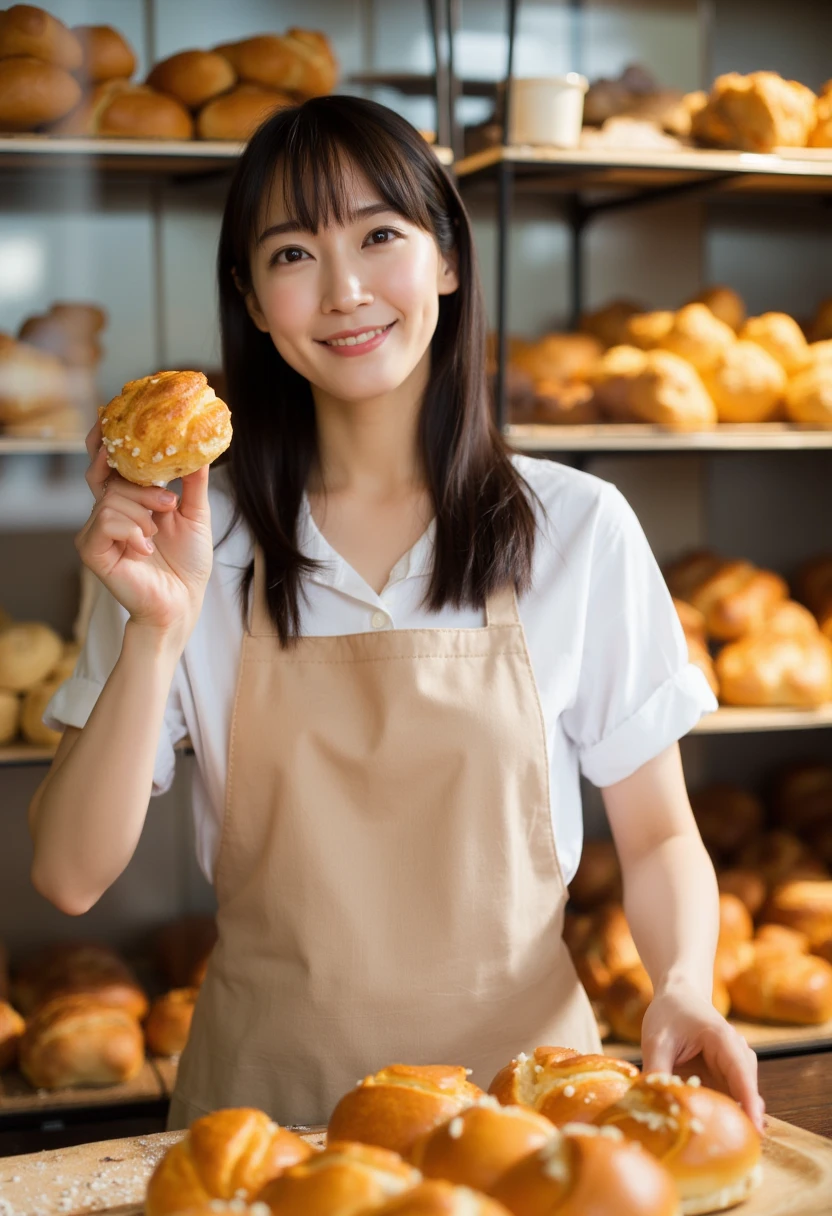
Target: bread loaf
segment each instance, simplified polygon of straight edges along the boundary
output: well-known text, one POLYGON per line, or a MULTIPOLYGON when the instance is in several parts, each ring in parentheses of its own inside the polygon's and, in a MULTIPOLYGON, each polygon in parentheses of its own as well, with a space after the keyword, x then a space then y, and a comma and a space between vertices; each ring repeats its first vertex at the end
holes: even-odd
POLYGON ((185 50, 155 64, 147 79, 147 84, 152 88, 173 97, 190 110, 197 110, 212 99, 232 88, 237 80, 236 72, 227 58, 213 51, 195 50, 185 50))
POLYGON ((728 705, 747 706, 778 706, 800 708, 816 708, 832 700, 832 643, 818 631, 816 637, 791 637, 765 633, 751 635, 725 646, 716 659, 715 664, 722 702, 728 705))
POLYGON ((719 421, 725 423, 755 423, 769 421, 776 417, 781 406, 787 383, 785 371, 779 362, 761 346, 754 342, 741 340, 723 350, 715 364, 704 375, 705 385, 716 406, 719 421))
POLYGON ((124 1009, 136 1020, 143 1018, 148 1012, 147 998, 128 966, 109 948, 96 943, 70 942, 53 945, 37 953, 20 967, 14 977, 13 994, 16 1005, 27 1015, 41 1006, 65 995, 83 995, 96 1003, 124 1009))
POLYGON ((292 28, 284 35, 267 34, 220 46, 215 49, 230 61, 241 80, 306 97, 323 95, 331 92, 337 80, 338 65, 328 39, 322 33, 292 28))
MULTIPOLYGON (((26 132, 54 122, 70 112, 81 100, 81 88, 73 76, 63 68, 30 56, 21 56, 16 58, 0 59, 0 132, 26 132)), ((5 16, 0 11, 0 20, 5 16)))
POLYGON ((119 78, 130 79, 136 67, 136 57, 131 47, 120 33, 109 25, 81 25, 72 28, 72 32, 81 45, 83 59, 77 74, 87 83, 94 84, 119 78))
POLYGON ((59 997, 40 1007, 29 1019, 19 1047, 21 1071, 35 1088, 52 1090, 69 1086, 91 1086, 120 1084, 138 1075, 144 1061, 144 1042, 138 1021, 125 1009, 103 1004, 94 998, 80 995, 59 997))
POLYGON ((638 1076, 638 1070, 630 1063, 605 1056, 592 1054, 580 1055, 566 1049, 538 1047, 531 1058, 522 1052, 499 1071, 489 1087, 489 1092, 503 1104, 524 1106, 536 1111, 559 1127, 569 1123, 592 1123, 602 1111, 615 1102, 628 1090, 638 1076))
POLYGON ((716 285, 705 289, 691 300, 690 303, 703 303, 719 319, 736 332, 741 329, 746 317, 745 303, 736 291, 727 286, 716 285))
POLYGON ((0 998, 0 1072, 13 1067, 18 1058, 19 1045, 25 1030, 25 1021, 15 1009, 3 999, 0 998))
POLYGON ((787 386, 785 396, 785 408, 787 416, 792 422, 824 428, 832 426, 832 361, 815 363, 793 377, 787 386))
POLYGON ((725 352, 736 342, 736 335, 730 327, 716 317, 710 309, 703 304, 693 303, 682 308, 675 314, 672 324, 658 344, 661 348, 674 354, 692 364, 700 374, 704 375, 711 372, 724 356, 725 352))
POLYGON ((274 1216, 291 1216, 302 1213, 306 1216, 339 1216, 375 1208, 388 1197, 404 1192, 422 1180, 419 1172, 401 1159, 398 1154, 376 1146, 328 1140, 328 1148, 287 1169, 264 1187, 259 1196, 274 1216))
POLYGON ((32 5, 18 4, 0 12, 0 58, 19 57, 33 57, 48 64, 52 64, 71 72, 82 66, 82 50, 78 39, 60 20, 44 10, 32 5))
POLYGON ((4 335, 0 335, 0 424, 24 421, 36 416, 65 408, 68 403, 68 382, 66 368, 54 356, 4 335))
POLYGON ((783 368, 788 376, 793 376, 806 367, 809 361, 808 343, 800 327, 792 317, 783 313, 770 312, 747 320, 740 333, 740 338, 752 342, 766 350, 783 368))
POLYGON ((784 79, 774 72, 758 71, 745 76, 735 72, 724 74, 716 79, 705 107, 693 116, 692 133, 698 141, 711 145, 767 154, 779 147, 804 147, 816 123, 815 94, 800 83, 784 79))
POLYGON ((434 1180, 422 1183, 381 1205, 372 1209, 373 1216, 511 1216, 507 1209, 495 1200, 483 1194, 439 1180, 434 1180))
POLYGON ((151 1054, 164 1057, 178 1056, 183 1051, 188 1038, 198 991, 195 987, 173 990, 153 1000, 144 1027, 145 1038, 148 1050, 151 1054))
POLYGON ((740 1016, 768 1022, 802 1025, 817 1025, 832 1019, 832 966, 823 959, 812 955, 767 949, 755 952, 752 962, 735 976, 728 985, 734 1012, 740 1016))
POLYGON ((199 139, 208 140, 247 142, 261 124, 279 110, 294 104, 294 100, 288 93, 252 84, 241 84, 227 93, 213 99, 201 109, 196 120, 196 134, 199 139))

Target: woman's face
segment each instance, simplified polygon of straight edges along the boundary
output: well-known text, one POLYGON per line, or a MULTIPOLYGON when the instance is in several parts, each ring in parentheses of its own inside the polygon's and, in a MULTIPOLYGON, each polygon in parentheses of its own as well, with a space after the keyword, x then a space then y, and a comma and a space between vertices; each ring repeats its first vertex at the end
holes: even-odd
POLYGON ((355 171, 348 176, 350 212, 344 225, 320 226, 316 234, 293 225, 286 212, 279 181, 262 215, 251 257, 252 291, 247 297, 248 312, 259 329, 269 333, 280 355, 314 387, 339 401, 360 401, 383 397, 403 385, 422 362, 429 359, 429 346, 437 324, 439 296, 457 290, 456 268, 442 256, 433 236, 389 208, 366 179, 355 171))

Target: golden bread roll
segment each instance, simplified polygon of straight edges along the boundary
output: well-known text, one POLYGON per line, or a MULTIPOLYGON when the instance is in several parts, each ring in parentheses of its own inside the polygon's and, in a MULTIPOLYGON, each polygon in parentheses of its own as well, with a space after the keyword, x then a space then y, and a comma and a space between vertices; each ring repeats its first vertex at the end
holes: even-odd
POLYGON ((115 79, 96 85, 82 99, 79 105, 51 127, 50 134, 72 137, 134 138, 152 140, 187 140, 193 137, 193 121, 188 110, 175 99, 143 85, 135 85, 123 79, 115 79))
POLYGON ((421 1181, 421 1174, 394 1152, 364 1143, 329 1141, 324 1152, 312 1154, 299 1164, 291 1166, 263 1188, 258 1197, 267 1204, 273 1216, 350 1216, 378 1206, 388 1198, 404 1192, 421 1181))
POLYGON ((690 801, 703 841, 711 855, 721 859, 731 858, 762 830, 765 814, 763 805, 755 795, 731 783, 721 782, 711 784, 691 794, 690 801))
POLYGON ((809 858, 807 846, 793 833, 783 829, 773 829, 754 838, 741 850, 738 860, 740 865, 756 871, 768 885, 778 884, 809 858))
POLYGON ((705 305, 714 315, 736 332, 740 330, 746 318, 746 308, 742 297, 735 291, 729 287, 721 285, 715 285, 705 289, 693 298, 689 303, 700 303, 705 305))
POLYGON ((122 1008, 138 1021, 147 1015, 148 1007, 147 997, 129 968, 120 957, 107 947, 93 943, 58 943, 39 952, 18 968, 13 988, 15 1003, 25 1015, 58 997, 83 995, 99 1004, 122 1008))
POLYGON ((804 933, 786 926, 774 923, 765 923, 760 925, 755 934, 753 944, 759 955, 767 951, 791 954, 804 954, 809 953, 809 939, 804 933))
POLYGON ((108 464, 127 480, 140 485, 164 484, 176 478, 188 475, 213 462, 230 445, 232 434, 230 411, 209 386, 203 373, 192 371, 163 371, 126 384, 119 395, 99 409, 103 441, 108 453, 108 464))
POLYGON ((44 623, 22 623, 12 625, 0 632, 0 688, 16 692, 22 692, 42 682, 54 668, 60 659, 64 644, 56 632, 44 623))
POLYGON ((756 917, 763 905, 766 897, 767 887, 765 880, 758 872, 752 869, 744 869, 740 867, 733 867, 717 872, 717 881, 720 892, 734 894, 744 903, 752 918, 756 917))
POLYGON ((601 420, 598 406, 593 389, 589 384, 579 381, 537 380, 528 420, 533 423, 548 425, 583 425, 595 423, 601 420))
POLYGON ((694 553, 684 557, 666 569, 665 576, 672 595, 691 604, 704 615, 708 636, 721 641, 730 641, 763 629, 774 606, 787 598, 788 587, 784 579, 771 571, 761 570, 748 561, 726 561, 707 553, 694 553))
POLYGON ((69 404, 67 370, 56 357, 24 343, 0 334, 0 423, 14 423, 63 408, 69 404))
POLYGON ((664 572, 666 581, 672 596, 686 603, 691 603, 691 597, 706 580, 710 579, 724 563, 720 557, 709 550, 694 550, 686 553, 667 567, 664 572))
POLYGON ((532 1110, 516 1105, 502 1105, 495 1097, 486 1097, 421 1138, 414 1147, 410 1160, 426 1178, 441 1179, 487 1193, 502 1175, 520 1160, 549 1142, 555 1134, 554 1126, 548 1119, 532 1110))
POLYGON ((809 361, 809 366, 828 366, 832 361, 832 339, 827 339, 811 342, 808 347, 809 361))
POLYGON ((602 1008, 604 1016, 609 1023, 614 1038, 626 1042, 640 1045, 643 1018, 653 998, 653 984, 643 964, 639 963, 616 976, 602 998, 602 1008))
POLYGON ((739 943, 750 941, 753 936, 754 931, 752 919, 745 905, 737 896, 724 892, 719 894, 719 927, 718 946, 730 947, 739 943))
POLYGON ((725 646, 714 661, 723 704, 739 706, 775 706, 799 708, 816 708, 832 700, 832 643, 819 632, 816 637, 790 637, 767 633, 753 634, 725 646))
POLYGON ((728 986, 735 1015, 768 1022, 802 1025, 817 1025, 832 1019, 832 965, 819 957, 763 947, 755 952, 751 962, 729 981, 728 986))
POLYGON ((338 64, 328 39, 320 32, 291 28, 283 35, 265 34, 215 48, 231 62, 241 80, 280 90, 295 93, 302 97, 325 95, 333 90, 338 76, 338 64))
POLYGON ((101 346, 94 337, 75 334, 57 317, 52 315, 39 315, 28 318, 20 327, 18 338, 30 345, 49 352, 71 367, 92 367, 100 361, 102 354, 101 346))
POLYGON ((511 354, 512 365, 526 373, 535 381, 582 379, 590 375, 596 366, 603 352, 603 346, 597 338, 585 333, 550 333, 534 343, 514 344, 511 354))
POLYGON ((569 1123, 591 1123, 601 1111, 616 1101, 632 1085, 639 1074, 634 1065, 602 1055, 577 1055, 568 1049, 539 1047, 531 1057, 521 1053, 497 1073, 488 1091, 503 1104, 529 1107, 559 1126, 569 1123))
POLYGON ((245 142, 250 139, 261 124, 279 110, 295 104, 295 100, 287 93, 253 84, 241 84, 227 93, 213 99, 200 110, 196 120, 196 135, 198 139, 245 142))
POLYGON ((799 833, 810 830, 820 823, 832 822, 832 765, 819 762, 792 763, 776 775, 771 796, 772 807, 779 822, 799 833))
POLYGON ((188 915, 162 927, 157 933, 155 941, 155 958, 158 968, 172 988, 198 988, 203 982, 210 957, 217 940, 217 927, 215 918, 210 915, 188 915))
POLYGON ((602 357, 590 378, 599 408, 611 421, 633 421, 630 398, 633 380, 646 371, 646 353, 637 347, 626 344, 619 344, 610 347, 602 357))
POLYGON ((645 353, 645 367, 629 381, 627 403, 633 420, 661 425, 674 430, 697 430, 714 426, 717 420, 716 409, 696 369, 685 359, 665 349, 656 349, 645 353))
POLYGON ((756 317, 749 318, 740 332, 740 339, 754 343, 766 350, 783 368, 788 376, 793 376, 807 365, 809 361, 808 344, 801 328, 792 317, 783 313, 769 312, 756 317))
POLYGON ((0 746, 10 743, 18 735, 22 709, 21 697, 15 692, 0 687, 0 746))
POLYGON ((492 1195, 515 1216, 616 1216, 679 1216, 678 1198, 673 1180, 667 1170, 635 1142, 627 1141, 615 1127, 598 1128, 588 1125, 572 1125, 565 1128, 547 1145, 513 1167, 493 1188, 492 1195))
POLYGON ((56 665, 49 674, 49 680, 62 683, 69 679, 73 676, 81 650, 80 644, 73 642, 66 642, 63 647, 61 657, 56 665))
POLYGON ((125 1009, 103 1004, 87 995, 59 997, 40 1007, 30 1017, 19 1046, 20 1070, 35 1088, 52 1090, 69 1086, 93 1086, 119 1084, 130 1080, 139 1073, 144 1062, 144 1042, 139 1022, 125 1009))
POLYGON ((644 350, 649 350, 660 346, 663 339, 668 334, 674 323, 675 313, 671 311, 655 311, 657 312, 636 313, 627 320, 625 327, 625 343, 644 350))
POLYGON ((627 343, 626 330, 627 323, 634 314, 644 311, 639 305, 630 300, 621 299, 612 301, 600 309, 582 314, 579 323, 580 331, 595 336, 605 348, 620 346, 627 343))
MULTIPOLYGON (((26 132, 54 122, 70 112, 81 101, 81 89, 74 77, 61 67, 32 57, 21 56, 17 58, 0 59, 0 132, 26 132)), ((4 14, 0 10, 0 21, 4 14)))
POLYGON ((13 1066, 18 1059, 19 1045, 25 1030, 25 1021, 17 1011, 4 1000, 0 998, 0 1072, 13 1066))
POLYGON ((793 422, 824 427, 832 426, 832 361, 816 363, 794 376, 787 386, 785 396, 785 408, 787 416, 793 422))
POLYGON ((771 152, 778 147, 804 147, 816 123, 816 98, 812 90, 797 82, 784 79, 774 72, 758 71, 745 76, 735 72, 725 74, 716 78, 706 105, 693 118, 692 133, 695 138, 707 144, 753 152, 771 152))
MULTIPOLYGON (((810 340, 814 345, 832 339, 832 296, 825 299, 819 304, 809 331, 810 340)), ((832 91, 828 95, 832 100, 832 91)))
POLYGON ((76 71, 82 65, 82 49, 77 37, 58 19, 44 10, 32 5, 18 4, 0 12, 0 58, 31 56, 69 71, 76 71))
POLYGON ((725 1095, 698 1085, 693 1077, 686 1084, 675 1076, 653 1072, 641 1078, 616 1104, 601 1115, 598 1121, 602 1127, 616 1127, 629 1139, 638 1141, 669 1170, 677 1186, 685 1216, 721 1210, 744 1200, 760 1182, 761 1140, 752 1123, 736 1103, 725 1095))
POLYGON ((183 1050, 188 1039, 195 1005, 199 990, 195 988, 186 988, 173 990, 157 998, 152 1003, 144 1027, 146 1045, 151 1054, 164 1057, 179 1056, 183 1050))
POLYGON ((753 423, 771 420, 777 414, 783 399, 787 383, 786 374, 780 363, 762 347, 755 342, 740 340, 721 352, 719 359, 703 376, 706 387, 716 406, 719 421, 725 423, 753 423))
POLYGON ((808 140, 808 147, 827 148, 832 148, 832 82, 827 82, 816 101, 815 114, 815 124, 808 140))
POLYGON ((47 438, 68 437, 79 438, 83 437, 85 425, 78 411, 72 408, 61 408, 40 413, 33 417, 4 425, 3 432, 6 436, 24 438, 47 438))
POLYGON ((371 1208, 372 1216, 510 1216, 506 1208, 495 1200, 468 1188, 437 1180, 422 1183, 380 1206, 371 1208))
POLYGON ((770 922, 788 927, 806 935, 811 948, 832 936, 832 880, 822 881, 786 881, 776 886, 770 895, 764 910, 764 917, 770 922))
POLYGON ((730 327, 716 317, 705 304, 694 303, 685 306, 674 315, 672 323, 656 346, 670 352, 692 364, 700 374, 708 373, 716 366, 726 350, 736 342, 736 335, 730 327))
POLYGON ((621 870, 616 849, 613 840, 604 838, 584 841, 579 866, 569 886, 570 901, 579 909, 593 909, 604 903, 621 900, 621 870))
POLYGON ((459 1113, 483 1096, 483 1090, 467 1080, 467 1070, 461 1066, 395 1064, 366 1077, 340 1099, 331 1116, 328 1128, 328 1141, 357 1141, 387 1149, 408 1156, 418 1138, 459 1113))
POLYGON ((793 600, 784 600, 772 606, 761 625, 761 632, 786 637, 815 637, 818 632, 818 622, 807 608, 793 600))
POLYGON ((618 904, 610 904, 601 908, 593 915, 591 925, 574 960, 579 977, 591 999, 599 999, 616 975, 639 961, 639 957, 622 907, 618 904))
POLYGON ((303 1139, 273 1122, 263 1111, 248 1108, 219 1109, 194 1121, 184 1139, 172 1146, 158 1163, 149 1179, 144 1208, 145 1216, 166 1216, 218 1200, 240 1199, 244 1202, 256 1199, 264 1187, 288 1168, 306 1160, 315 1151, 303 1139))
POLYGON ((42 719, 47 706, 57 690, 64 681, 51 679, 29 689, 23 696, 20 720, 21 733, 27 742, 35 746, 48 747, 57 747, 62 737, 63 731, 55 730, 45 725, 42 719))
POLYGON ((196 110, 214 98, 232 88, 237 80, 237 74, 228 59, 214 51, 196 50, 184 50, 156 63, 147 78, 147 84, 152 88, 173 97, 190 110, 196 110))
POLYGON ((72 32, 81 45, 83 59, 77 74, 87 82, 94 84, 115 79, 131 77, 136 67, 136 57, 131 47, 120 33, 109 25, 80 25, 72 28, 72 32))

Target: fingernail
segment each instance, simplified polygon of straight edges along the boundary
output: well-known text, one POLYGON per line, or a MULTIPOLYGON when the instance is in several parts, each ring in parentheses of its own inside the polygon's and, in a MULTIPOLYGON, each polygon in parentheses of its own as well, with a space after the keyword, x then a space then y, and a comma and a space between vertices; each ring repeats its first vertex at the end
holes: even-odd
POLYGON ((148 553, 153 553, 155 548, 152 542, 146 539, 145 542, 148 553))
POLYGON ((178 501, 178 497, 175 493, 166 491, 160 491, 159 497, 162 502, 168 504, 176 504, 178 501))

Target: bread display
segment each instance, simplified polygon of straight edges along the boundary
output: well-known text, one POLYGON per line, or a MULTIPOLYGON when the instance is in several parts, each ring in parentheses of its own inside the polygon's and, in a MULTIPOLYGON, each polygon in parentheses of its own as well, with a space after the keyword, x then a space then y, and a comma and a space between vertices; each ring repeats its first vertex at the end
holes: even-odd
POLYGON ((788 376, 793 376, 804 368, 809 362, 808 344, 800 327, 794 319, 785 313, 770 312, 747 320, 740 333, 740 338, 752 342, 766 350, 783 368, 788 376))
POLYGON ((70 387, 66 368, 55 356, 28 344, 0 334, 0 424, 22 422, 66 408, 70 403, 70 387))
POLYGON ((300 1137, 276 1124, 262 1111, 246 1108, 221 1109, 194 1121, 185 1138, 170 1148, 159 1162, 149 1180, 145 1204, 145 1216, 167 1216, 219 1200, 241 1199, 247 1201, 256 1199, 265 1186, 288 1168, 304 1161, 312 1155, 313 1149, 300 1137))
POLYGON ((326 1149, 287 1169, 264 1187, 259 1196, 274 1216, 345 1216, 381 1204, 386 1199, 404 1192, 421 1181, 421 1174, 396 1153, 379 1147, 361 1143, 339 1142, 330 1138, 326 1149))
POLYGON ((484 1098, 443 1124, 416 1142, 410 1159, 426 1178, 441 1179, 487 1193, 503 1174, 519 1161, 550 1141, 555 1134, 552 1122, 534 1111, 518 1105, 503 1105, 495 1098, 484 1098))
MULTIPOLYGON (((82 93, 77 80, 67 71, 53 63, 49 63, 33 57, 22 56, 14 58, 0 58, 0 132, 25 132, 61 119, 79 103, 82 93)), ((5 15, 0 11, 0 20, 5 15)))
POLYGON ((268 88, 294 93, 301 97, 319 96, 332 92, 338 77, 338 64, 329 41, 323 33, 292 28, 284 35, 266 34, 214 48, 230 62, 241 81, 257 84, 268 88))
POLYGON ((725 646, 716 657, 715 664, 722 702, 727 705, 767 707, 817 708, 832 699, 832 643, 819 632, 815 637, 790 637, 764 632, 746 637, 725 646))
POLYGON ((0 1073, 14 1065, 18 1059, 19 1045, 25 1030, 25 1021, 17 1011, 0 996, 0 1073))
POLYGON ((87 84, 95 84, 114 79, 130 79, 137 65, 135 53, 123 36, 110 25, 80 25, 72 28, 72 33, 81 45, 82 61, 77 73, 87 84))
POLYGON ((721 1210, 745 1199, 760 1183, 760 1138, 747 1116, 731 1098, 695 1083, 696 1077, 684 1084, 679 1077, 653 1072, 638 1080, 618 1102, 603 1113, 597 1121, 600 1127, 617 1127, 628 1139, 637 1141, 669 1170, 677 1186, 683 1212, 687 1216, 721 1210))
POLYGON ((237 81, 237 74, 227 58, 213 51, 199 50, 185 50, 156 63, 147 78, 147 84, 152 88, 173 97, 190 110, 198 110, 209 101, 231 89, 237 81))
POLYGON ((79 105, 51 128, 51 134, 60 136, 122 138, 149 140, 187 140, 193 137, 194 127, 190 113, 179 101, 146 85, 136 85, 124 80, 111 80, 95 86, 79 105))
POLYGON ((832 1020, 832 965, 818 956, 768 947, 763 942, 763 948, 754 951, 750 962, 728 982, 733 1010, 741 1016, 763 1021, 796 1025, 814 1025, 832 1020))
POLYGON ((165 371, 127 383, 120 394, 99 410, 103 439, 108 455, 108 464, 129 481, 142 485, 159 485, 194 472, 215 460, 230 445, 232 433, 230 411, 209 386, 203 373, 191 371, 165 371))
POLYGON ((183 1051, 188 1038, 198 992, 195 988, 173 990, 155 999, 152 1003, 144 1025, 145 1040, 148 1050, 154 1055, 164 1057, 177 1057, 183 1051))
POLYGON ((83 59, 82 46, 77 37, 61 21, 44 10, 32 5, 18 4, 0 12, 0 59, 15 57, 32 57, 72 72, 81 68, 83 59))
POLYGON ((815 363, 793 377, 787 386, 784 400, 786 415, 792 422, 824 428, 832 427, 832 361, 815 363))
POLYGON ((47 947, 23 963, 14 974, 12 989, 14 1004, 27 1016, 44 1005, 64 996, 82 996, 99 1004, 123 1009, 136 1020, 144 1018, 148 1011, 148 999, 130 969, 114 951, 97 943, 71 942, 47 947))
POLYGON ((602 411, 612 419, 648 422, 678 430, 696 430, 709 428, 716 423, 716 410, 695 368, 683 358, 663 349, 643 350, 625 345, 612 348, 605 353, 591 379, 602 411))
POLYGON ((489 1092, 503 1104, 523 1106, 535 1110, 557 1126, 573 1123, 590 1123, 605 1109, 626 1092, 638 1076, 638 1070, 631 1064, 602 1055, 579 1055, 567 1048, 537 1047, 531 1057, 522 1052, 499 1071, 489 1086, 489 1092))
POLYGON ((29 1017, 19 1047, 20 1070, 34 1087, 51 1090, 71 1086, 100 1086, 126 1082, 137 1075, 144 1062, 144 1042, 139 1022, 126 1009, 104 1004, 95 998, 83 995, 59 996, 40 1007, 29 1017))
POLYGON ((201 110, 196 120, 196 136, 204 140, 236 141, 244 142, 250 139, 259 126, 277 111, 295 103, 290 94, 249 83, 240 85, 208 102, 201 110))
POLYGON ((23 692, 47 678, 62 657, 63 643, 59 635, 44 623, 21 623, 11 625, 0 631, 0 689, 16 692, 23 692))
POLYGON ((444 1181, 435 1180, 422 1183, 381 1205, 372 1209, 373 1216, 509 1216, 508 1210, 494 1199, 465 1187, 457 1186, 444 1181))
POLYGON ((717 360, 704 375, 705 385, 716 407, 719 421, 725 423, 755 423, 768 421, 776 417, 782 404, 787 384, 786 374, 781 364, 760 344, 740 339, 724 349, 717 360))
POLYGON ((395 1064, 365 1078, 340 1099, 331 1116, 328 1127, 329 1141, 355 1141, 383 1148, 409 1156, 417 1139, 471 1105, 483 1095, 483 1091, 469 1081, 464 1067, 395 1064))
POLYGON ((707 145, 761 153, 771 152, 780 147, 802 147, 806 145, 816 125, 816 98, 812 90, 797 82, 784 79, 774 72, 759 71, 746 75, 732 72, 720 76, 715 80, 705 106, 693 116, 692 132, 696 139, 707 145))

